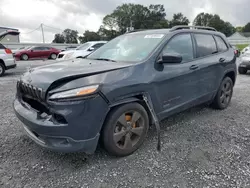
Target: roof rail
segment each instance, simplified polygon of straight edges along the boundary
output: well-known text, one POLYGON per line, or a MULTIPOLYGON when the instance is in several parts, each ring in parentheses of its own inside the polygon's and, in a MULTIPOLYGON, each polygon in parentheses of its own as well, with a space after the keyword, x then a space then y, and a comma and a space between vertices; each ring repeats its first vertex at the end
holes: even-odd
POLYGON ((179 26, 175 26, 170 29, 170 31, 173 31, 183 29, 200 29, 214 31, 218 31, 216 29, 212 27, 202 26, 195 26, 181 25, 177 25, 179 26))

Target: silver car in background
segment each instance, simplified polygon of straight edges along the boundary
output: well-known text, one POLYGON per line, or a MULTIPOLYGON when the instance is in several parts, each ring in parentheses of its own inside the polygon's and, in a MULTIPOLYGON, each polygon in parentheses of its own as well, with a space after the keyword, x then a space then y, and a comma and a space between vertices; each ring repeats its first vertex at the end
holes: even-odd
POLYGON ((240 59, 240 63, 238 69, 239 74, 246 74, 249 69, 250 71, 250 51, 246 50, 248 51, 245 51, 245 53, 241 55, 240 59))
MULTIPOLYGON (((7 48, 3 45, 0 43, 0 77, 4 75, 5 71, 16 67, 16 64, 14 56, 11 50, 7 48)), ((17 31, 12 30, 8 30, 1 33, 0 34, 0 41, 6 36, 9 35, 19 35, 19 32, 17 31)))

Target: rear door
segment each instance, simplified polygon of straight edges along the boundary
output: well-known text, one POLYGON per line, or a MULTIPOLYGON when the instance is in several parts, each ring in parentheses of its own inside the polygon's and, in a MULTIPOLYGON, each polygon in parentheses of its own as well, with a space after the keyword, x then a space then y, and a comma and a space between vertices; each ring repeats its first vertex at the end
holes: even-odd
POLYGON ((197 65, 200 71, 199 77, 200 85, 200 91, 204 101, 205 102, 211 99, 219 86, 221 77, 222 74, 223 76, 223 70, 224 70, 220 63, 221 60, 222 62, 221 56, 221 52, 218 51, 216 42, 213 35, 211 34, 197 33, 193 33, 196 49, 196 59, 197 65))
POLYGON ((50 58, 48 57, 50 56, 52 52, 51 48, 47 47, 42 47, 42 57, 46 58, 50 58))

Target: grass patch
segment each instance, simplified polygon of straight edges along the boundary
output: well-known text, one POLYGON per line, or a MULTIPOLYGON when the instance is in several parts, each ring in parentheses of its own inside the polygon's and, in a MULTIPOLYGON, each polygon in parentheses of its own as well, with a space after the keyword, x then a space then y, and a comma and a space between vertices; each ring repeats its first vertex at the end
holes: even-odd
POLYGON ((239 50, 241 51, 250 44, 238 44, 236 45, 239 50))

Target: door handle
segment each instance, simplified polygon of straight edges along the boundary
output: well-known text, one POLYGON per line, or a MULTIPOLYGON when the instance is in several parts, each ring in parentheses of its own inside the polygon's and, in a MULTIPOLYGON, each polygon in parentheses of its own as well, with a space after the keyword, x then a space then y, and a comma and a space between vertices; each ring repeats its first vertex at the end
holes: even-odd
POLYGON ((198 65, 192 65, 190 68, 190 70, 194 70, 198 69, 198 65))
POLYGON ((223 62, 227 59, 224 58, 221 58, 220 57, 219 62, 223 62))

